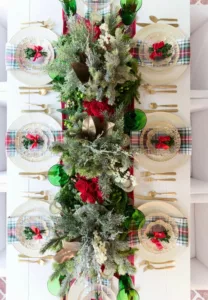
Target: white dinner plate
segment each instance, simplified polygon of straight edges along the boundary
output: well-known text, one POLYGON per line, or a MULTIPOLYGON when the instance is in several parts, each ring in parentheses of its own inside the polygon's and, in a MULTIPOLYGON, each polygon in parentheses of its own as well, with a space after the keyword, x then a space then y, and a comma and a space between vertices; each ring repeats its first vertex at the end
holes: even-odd
MULTIPOLYGON (((30 113, 28 114, 24 114, 17 119, 9 126, 8 131, 16 131, 20 129, 27 124, 32 123, 37 123, 37 122, 47 126, 48 127, 52 130, 62 130, 61 125, 55 120, 51 117, 43 113, 30 113)), ((35 172, 33 173, 48 171, 50 167, 54 166, 53 165, 58 163, 60 157, 56 155, 50 155, 52 156, 48 156, 47 159, 39 161, 33 162, 23 159, 20 155, 12 156, 8 156, 8 157, 16 166, 25 171, 30 172, 35 172)))
MULTIPOLYGON (((172 82, 173 82, 179 78, 185 71, 187 69, 188 65, 176 65, 171 68, 163 69, 165 70, 159 72, 154 70, 153 68, 144 67, 140 66, 139 68, 139 72, 140 72, 144 81, 150 84, 166 84, 172 82)), ((150 25, 145 27, 138 31, 135 37, 136 41, 141 40, 143 40, 150 35, 156 33, 160 32, 169 35, 175 39, 183 39, 188 37, 178 28, 165 24, 152 24, 150 25)))
MULTIPOLYGON (((69 299, 77 300, 81 300, 80 297, 83 291, 87 286, 85 281, 81 279, 78 279, 78 280, 74 282, 70 288, 68 296, 69 299)), ((119 286, 118 285, 118 279, 114 276, 111 280, 111 286, 112 292, 116 295, 117 295, 119 286)), ((114 297, 113 299, 110 300, 114 300, 114 297)), ((110 289, 110 287, 107 288, 110 289)))
MULTIPOLYGON (((170 204, 165 202, 155 201, 154 202, 150 202, 142 205, 138 207, 139 210, 143 212, 145 216, 156 213, 162 213, 174 218, 175 217, 183 218, 184 217, 180 210, 170 204)), ((187 247, 183 246, 180 246, 176 245, 176 247, 171 249, 170 251, 159 255, 157 255, 148 251, 140 244, 139 246, 139 250, 138 255, 144 260, 152 261, 157 262, 163 262, 171 260, 174 260, 179 256, 186 251, 187 247)))
MULTIPOLYGON (((41 201, 32 201, 30 200, 17 207, 14 211, 11 216, 14 217, 22 216, 24 214, 28 211, 33 210, 41 210, 42 215, 47 216, 49 219, 50 215, 49 209, 49 205, 47 202, 41 201)), ((36 249, 36 250, 29 249, 19 242, 16 242, 12 244, 18 252, 27 256, 34 257, 41 257, 44 255, 40 254, 40 251, 36 249)), ((52 253, 47 252, 47 255, 52 253)))
MULTIPOLYGON (((27 37, 38 37, 39 39, 43 39, 47 40, 51 43, 58 40, 58 36, 52 31, 48 29, 38 26, 31 26, 21 30, 14 35, 9 42, 9 43, 14 44, 18 44, 24 39, 27 37)), ((13 76, 16 79, 26 85, 32 86, 36 86, 45 85, 52 81, 52 80, 48 74, 46 73, 32 74, 19 69, 20 70, 11 70, 9 71, 13 76)))
MULTIPOLYGON (((152 160, 144 154, 138 154, 136 155, 135 156, 135 163, 149 171, 159 173, 171 171, 175 170, 190 160, 190 155, 183 154, 179 154, 175 155, 171 160, 161 162, 152 160)), ((154 112, 156 113, 147 114, 147 126, 151 128, 151 123, 160 122, 166 122, 173 125, 174 127, 179 128, 187 127, 187 126, 183 120, 178 116, 174 114, 162 112, 154 112)))

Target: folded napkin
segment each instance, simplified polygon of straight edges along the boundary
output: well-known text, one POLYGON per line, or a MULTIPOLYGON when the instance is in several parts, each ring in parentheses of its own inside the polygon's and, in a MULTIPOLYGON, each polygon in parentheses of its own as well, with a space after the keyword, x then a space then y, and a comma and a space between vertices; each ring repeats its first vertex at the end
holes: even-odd
POLYGON ((17 69, 15 70, 19 69, 19 60, 17 56, 16 55, 17 46, 13 44, 9 43, 6 44, 5 54, 5 58, 6 70, 17 69))
MULTIPOLYGON (((181 144, 179 152, 179 154, 182 154, 191 155, 192 151, 192 143, 191 128, 179 128, 177 129, 180 135, 181 140, 181 144)), ((136 150, 139 152, 141 152, 142 151, 140 143, 140 138, 142 133, 142 129, 141 131, 132 131, 131 134, 131 148, 132 150, 136 150)), ((146 142, 144 138, 144 146, 146 149, 146 142)))
POLYGON ((87 11, 85 15, 86 20, 87 19, 91 19, 90 18, 91 13, 95 13, 104 17, 110 13, 111 7, 111 1, 109 0, 104 0, 100 1, 92 0, 87 0, 86 2, 85 0, 87 7, 87 11))
MULTIPOLYGON (((7 230, 7 234, 8 240, 7 238, 8 244, 16 243, 19 242, 16 232, 16 228, 19 217, 9 217, 8 219, 7 230)), ((28 225, 29 219, 28 221, 28 217, 25 216, 23 219, 25 224, 25 227, 30 226, 34 226, 42 230, 44 229, 43 226, 42 222, 34 222, 30 225, 28 225)), ((24 228, 21 229, 24 230, 24 228)))
MULTIPOLYGON (((5 145, 7 154, 8 157, 14 156, 18 154, 16 148, 15 142, 16 136, 17 131, 8 131, 6 135, 5 141, 5 145)), ((51 131, 54 137, 54 142, 57 142, 62 143, 63 141, 63 131, 51 131)))
MULTIPOLYGON (((180 50, 179 57, 179 58, 177 62, 177 65, 189 65, 190 63, 190 39, 178 39, 177 42, 179 46, 179 52, 180 50)), ((138 45, 134 48, 132 48, 131 53, 133 56, 133 57, 137 59, 139 64, 141 64, 143 63, 147 65, 152 65, 152 62, 149 60, 141 59, 139 55, 144 55, 143 51, 140 49, 139 49, 142 43, 142 41, 138 41, 137 44, 138 45)), ((171 63, 172 62, 168 63, 171 64, 171 63)))

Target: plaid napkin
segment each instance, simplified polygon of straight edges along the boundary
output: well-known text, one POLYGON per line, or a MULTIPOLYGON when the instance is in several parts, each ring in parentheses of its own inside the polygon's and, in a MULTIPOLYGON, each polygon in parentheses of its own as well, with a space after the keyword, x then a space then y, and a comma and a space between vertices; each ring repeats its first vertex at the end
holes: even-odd
MULTIPOLYGON (((188 222, 187 218, 176 218, 172 217, 172 218, 175 222, 178 227, 178 238, 176 244, 180 246, 188 246, 188 222)), ((154 222, 158 220, 162 220, 166 221, 166 219, 161 216, 150 216, 146 218, 146 222, 143 228, 146 229, 146 226, 152 222, 154 222)))
MULTIPOLYGON (((17 155, 17 153, 15 143, 16 135, 16 131, 8 131, 5 138, 5 145, 7 154, 9 157, 17 155)), ((54 137, 54 141, 57 142, 62 143, 63 141, 63 131, 50 131, 52 132, 54 137)))
MULTIPOLYGON (((179 154, 182 154, 191 155, 192 151, 192 143, 191 128, 178 128, 178 131, 180 135, 181 140, 181 144, 179 152, 179 154)), ((140 145, 140 139, 142 131, 142 130, 140 131, 132 131, 131 134, 131 149, 134 150, 141 150, 140 145)), ((146 144, 145 140, 144 139, 144 148, 146 144)))
MULTIPOLYGON (((190 63, 190 39, 178 39, 177 42, 179 46, 180 51, 179 58, 177 62, 177 65, 189 65, 190 63)), ((139 49, 142 43, 142 41, 138 41, 137 46, 131 50, 131 55, 132 53, 133 57, 137 59, 139 64, 142 64, 139 54, 140 52, 140 55, 144 55, 141 50, 141 48, 139 53, 139 49)), ((152 61, 143 59, 143 62, 147 65, 152 65, 152 61)), ((170 63, 171 65, 171 62, 170 63)))
POLYGON ((111 8, 110 3, 112 1, 108 0, 87 0, 86 2, 87 7, 87 11, 85 15, 86 20, 87 19, 90 19, 90 15, 92 12, 97 13, 103 16, 104 17, 110 13, 111 8))
POLYGON ((13 44, 7 43, 6 45, 5 54, 5 58, 6 70, 15 69, 19 69, 19 65, 18 58, 17 59, 16 54, 17 46, 13 44))
MULTIPOLYGON (((16 234, 16 228, 17 222, 19 218, 20 217, 9 217, 8 220, 7 228, 7 232, 8 240, 7 238, 8 244, 10 244, 19 242, 18 238, 16 234)), ((26 224, 28 223, 28 217, 24 217, 25 227, 28 226, 33 226, 37 227, 42 230, 43 229, 43 224, 40 222, 32 222, 34 223, 30 225, 26 224)))

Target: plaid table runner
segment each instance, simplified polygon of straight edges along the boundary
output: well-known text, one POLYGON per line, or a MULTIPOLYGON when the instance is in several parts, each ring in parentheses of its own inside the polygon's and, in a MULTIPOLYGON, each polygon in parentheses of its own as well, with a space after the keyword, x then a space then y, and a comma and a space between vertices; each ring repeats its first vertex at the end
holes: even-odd
MULTIPOLYGON (((191 128, 178 128, 178 131, 180 135, 181 140, 181 144, 179 152, 179 154, 182 154, 191 155, 192 151, 192 143, 191 128)), ((137 150, 138 152, 142 151, 140 142, 140 138, 142 133, 142 129, 141 131, 132 131, 131 134, 131 149, 133 150, 137 150)), ((144 146, 147 150, 145 139, 144 140, 144 146)))
MULTIPOLYGON (((10 217, 8 218, 7 231, 7 238, 8 244, 16 243, 19 242, 18 238, 16 234, 16 230, 17 222, 19 218, 20 217, 10 217)), ((34 223, 30 225, 33 226, 38 227, 40 229, 44 229, 42 223, 40 222, 32 222, 34 223)), ((28 217, 24 217, 25 224, 26 224, 27 221, 28 217)), ((28 226, 26 225, 25 225, 25 227, 28 226)))
MULTIPOLYGON (((17 155, 19 153, 16 150, 16 143, 15 145, 16 135, 17 131, 8 131, 5 138, 5 144, 7 156, 9 156, 9 157, 17 155)), ((54 141, 62 143, 63 141, 63 131, 51 131, 54 137, 54 141)))
POLYGON ((15 69, 19 69, 19 65, 18 58, 17 59, 16 54, 17 46, 13 44, 7 43, 6 45, 5 54, 5 58, 6 70, 15 69))
MULTIPOLYGON (((178 238, 176 244, 180 246, 188 246, 189 238, 188 239, 189 234, 188 229, 188 222, 187 218, 171 217, 174 221, 176 224, 178 228, 178 238)), ((150 216, 146 218, 146 222, 144 227, 146 230, 146 226, 152 222, 154 222, 158 220, 162 220, 166 221, 164 220, 166 219, 161 216, 150 216)))
MULTIPOLYGON (((177 62, 177 65, 189 65, 190 63, 190 39, 178 39, 177 42, 179 46, 180 51, 179 56, 179 58, 177 62)), ((138 41, 137 44, 137 46, 131 50, 131 55, 132 53, 133 57, 137 59, 139 64, 143 64, 143 63, 147 65, 152 65, 152 62, 149 60, 145 60, 144 56, 142 60, 139 58, 145 55, 143 51, 143 49, 140 49, 142 42, 143 41, 138 41)), ((170 63, 171 65, 171 62, 170 63)))

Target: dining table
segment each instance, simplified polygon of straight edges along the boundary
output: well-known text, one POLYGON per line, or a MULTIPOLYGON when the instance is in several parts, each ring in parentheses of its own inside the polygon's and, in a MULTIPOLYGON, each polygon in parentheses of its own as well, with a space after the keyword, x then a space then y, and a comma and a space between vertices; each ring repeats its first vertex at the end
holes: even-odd
MULTIPOLYGON (((139 292, 141 300, 190 300, 190 247, 188 246, 182 254, 176 258, 176 267, 171 270, 149 271, 145 272, 138 266, 141 261, 139 253, 136 255, 134 263, 137 268, 137 272, 135 276, 135 287, 139 292)), ((49 293, 47 286, 47 282, 52 270, 52 262, 42 265, 25 262, 19 262, 18 253, 14 247, 7 245, 7 300, 19 299, 24 300, 51 300, 56 298, 49 293)), ((49 18, 54 22, 54 26, 53 30, 57 35, 61 35, 63 30, 62 8, 59 0, 20 0, 18 1, 9 1, 8 18, 8 40, 10 40, 15 33, 23 27, 22 22, 41 21, 46 20, 49 18)), ((134 170, 134 174, 137 179, 137 185, 134 191, 135 194, 145 194, 149 191, 166 192, 173 191, 177 193, 177 201, 172 204, 180 210, 185 217, 189 218, 190 206, 190 158, 176 170, 176 181, 172 182, 159 181, 155 182, 144 182, 140 176, 140 171, 149 171, 138 165, 134 170)), ((23 85, 8 72, 8 91, 9 95, 7 105, 7 118, 8 126, 22 114, 21 110, 26 109, 30 110, 35 108, 27 103, 46 104, 51 106, 51 116, 61 124, 63 115, 55 110, 60 108, 59 94, 53 91, 44 96, 33 94, 27 94, 21 95, 18 88, 23 85)), ((155 102, 160 105, 167 104, 178 104, 178 109, 177 116, 181 117, 188 126, 190 126, 190 67, 188 66, 185 72, 175 81, 170 83, 177 85, 177 93, 170 93, 146 94, 141 88, 140 97, 141 105, 135 101, 135 107, 141 109, 149 109, 149 104, 155 102)), ((177 0, 173 1, 161 0, 143 0, 143 4, 137 15, 137 22, 150 23, 149 16, 154 14, 158 18, 177 18, 179 23, 180 28, 189 38, 190 34, 190 0, 177 0)), ((35 180, 19 175, 22 170, 17 167, 8 159, 7 163, 8 171, 7 216, 10 216, 16 207, 24 203, 25 199, 21 196, 23 191, 39 191, 46 190, 53 194, 58 190, 52 186, 47 180, 35 180)), ((138 207, 146 202, 135 198, 134 206, 138 207)), ((77 5, 81 10, 83 5, 81 0, 77 0, 77 5)), ((137 32, 143 28, 138 25, 136 28, 137 32)), ((119 1, 115 0, 114 3, 119 5, 119 1)), ((68 300, 77 300, 71 298, 68 300)))

